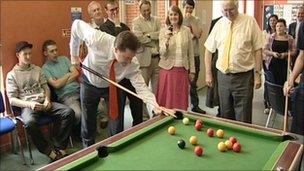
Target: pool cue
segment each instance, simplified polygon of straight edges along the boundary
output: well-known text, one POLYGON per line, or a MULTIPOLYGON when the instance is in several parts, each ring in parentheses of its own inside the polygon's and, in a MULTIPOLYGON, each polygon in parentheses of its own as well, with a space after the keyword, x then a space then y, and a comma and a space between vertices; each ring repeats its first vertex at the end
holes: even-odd
MULTIPOLYGON (((154 106, 155 105, 147 101, 143 98, 141 97, 137 94, 131 91, 123 86, 122 86, 114 81, 113 81, 97 72, 94 70, 86 66, 81 63, 80 62, 80 67, 88 71, 96 76, 97 76, 106 81, 109 83, 110 83, 130 94, 142 100, 145 104, 149 104, 154 106)), ((164 114, 164 115, 169 116, 173 116, 171 117, 177 118, 174 114, 174 110, 165 109, 164 107, 160 107, 162 110, 164 114)))
MULTIPOLYGON (((288 119, 288 95, 286 95, 285 98, 285 104, 284 117, 284 121, 283 134, 285 133, 287 129, 288 119)), ((287 61, 288 59, 287 72, 287 82, 289 77, 290 63, 290 50, 288 50, 288 57, 287 61)))

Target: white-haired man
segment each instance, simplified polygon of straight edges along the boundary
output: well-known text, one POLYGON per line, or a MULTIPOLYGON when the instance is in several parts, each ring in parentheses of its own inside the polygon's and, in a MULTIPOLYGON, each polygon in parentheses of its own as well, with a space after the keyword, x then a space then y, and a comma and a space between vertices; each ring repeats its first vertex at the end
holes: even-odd
POLYGON ((221 112, 221 117, 238 120, 239 121, 250 123, 252 122, 252 110, 253 88, 259 89, 261 85, 261 65, 262 33, 255 19, 252 17, 238 12, 238 1, 235 0, 222 1, 222 12, 224 17, 219 20, 215 25, 205 43, 206 50, 205 53, 206 77, 206 82, 207 86, 213 86, 213 79, 211 69, 212 54, 218 49, 218 59, 216 63, 216 66, 218 70, 218 88, 221 112))
POLYGON ((102 13, 102 9, 100 3, 96 2, 97 1, 93 1, 89 3, 88 8, 88 13, 91 19, 91 23, 90 23, 93 28, 99 29, 100 25, 102 25, 104 22, 104 18, 102 13))

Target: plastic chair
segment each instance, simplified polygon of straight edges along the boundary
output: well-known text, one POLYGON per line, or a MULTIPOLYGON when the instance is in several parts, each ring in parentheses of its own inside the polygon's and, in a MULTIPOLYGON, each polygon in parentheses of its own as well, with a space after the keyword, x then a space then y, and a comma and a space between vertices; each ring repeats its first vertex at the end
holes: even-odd
POLYGON ((274 114, 271 128, 274 125, 277 114, 282 115, 284 115, 285 103, 285 97, 283 93, 283 86, 282 86, 265 81, 265 84, 267 84, 266 89, 266 90, 268 94, 269 102, 270 106, 270 110, 265 127, 268 127, 272 114, 274 114))
MULTIPOLYGON (((14 118, 7 116, 1 116, 0 119, 0 136, 4 135, 8 133, 11 133, 13 149, 13 152, 16 153, 15 146, 15 141, 13 140, 17 140, 17 141, 21 155, 21 159, 22 159, 24 165, 26 164, 24 156, 23 148, 19 137, 18 135, 17 126, 17 122, 14 118)), ((1 91, 0 94, 0 113, 3 114, 4 114, 5 110, 3 98, 1 91)))
MULTIPOLYGON (((15 106, 11 106, 11 110, 15 117, 18 122, 23 126, 23 130, 24 132, 26 144, 29 151, 30 162, 32 166, 33 164, 34 166, 34 161, 31 148, 29 137, 29 135, 26 130, 26 125, 21 115, 21 108, 15 106)), ((51 123, 53 122, 51 117, 47 116, 43 116, 39 118, 37 122, 39 126, 49 125, 49 129, 51 130, 51 123)))

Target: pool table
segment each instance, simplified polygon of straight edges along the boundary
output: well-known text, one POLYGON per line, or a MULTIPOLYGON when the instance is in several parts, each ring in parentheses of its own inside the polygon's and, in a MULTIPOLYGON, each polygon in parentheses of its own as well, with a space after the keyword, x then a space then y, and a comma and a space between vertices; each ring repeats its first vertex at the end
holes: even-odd
POLYGON ((185 111, 181 111, 184 117, 188 117, 190 121, 189 125, 184 125, 182 121, 171 117, 158 116, 118 134, 68 156, 62 159, 40 168, 40 170, 293 170, 298 167, 300 162, 303 151, 303 145, 297 142, 295 137, 277 130, 215 117, 208 115, 203 115, 185 111), (227 140, 231 136, 235 136, 242 146, 241 152, 237 153, 232 150, 221 152, 216 148, 219 142, 227 140), (193 151, 195 146, 189 144, 189 137, 193 135, 197 136, 199 145, 203 147, 203 155, 198 158, 193 151), (209 128, 224 130, 224 138, 213 137, 209 137, 205 131, 209 128), (195 130, 194 126, 196 119, 202 119, 204 126, 201 131, 195 130), (168 134, 167 130, 170 125, 176 127, 176 134, 172 135, 168 134), (180 139, 185 140, 186 144, 185 149, 180 149, 177 144, 180 139), (102 157, 100 151, 95 149, 104 149, 109 154, 102 157))

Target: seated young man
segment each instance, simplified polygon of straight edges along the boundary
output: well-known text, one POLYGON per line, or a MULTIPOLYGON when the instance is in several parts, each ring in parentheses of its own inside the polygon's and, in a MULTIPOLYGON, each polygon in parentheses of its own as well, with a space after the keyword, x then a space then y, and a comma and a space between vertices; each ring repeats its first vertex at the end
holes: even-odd
MULTIPOLYGON (((62 56, 58 55, 58 47, 56 42, 52 40, 46 40, 42 46, 42 53, 46 59, 44 64, 42 67, 43 72, 47 79, 49 85, 53 88, 56 95, 58 101, 68 106, 74 110, 75 114, 75 122, 74 126, 73 133, 76 137, 80 137, 80 133, 81 119, 82 112, 80 102, 80 86, 77 81, 78 73, 77 69, 73 66, 72 66, 70 61, 67 56, 62 56)), ((107 111, 105 105, 101 101, 98 107, 98 120, 100 125, 97 125, 97 129, 101 128, 105 128, 107 123, 107 111)))
POLYGON ((45 63, 42 67, 43 72, 45 75, 50 86, 52 86, 59 102, 64 104, 68 106, 74 110, 75 114, 75 130, 74 134, 78 136, 80 133, 80 123, 82 110, 80 104, 80 87, 77 81, 78 72, 75 67, 72 66, 70 61, 67 57, 58 55, 58 48, 55 41, 51 40, 46 40, 43 44, 42 48, 43 54, 46 59, 45 63))
POLYGON ((71 130, 75 119, 74 112, 72 109, 59 103, 51 102, 50 97, 50 91, 45 77, 40 67, 36 66, 31 63, 32 53, 32 47, 33 45, 25 41, 21 41, 16 44, 16 55, 18 59, 18 63, 13 68, 7 75, 6 83, 7 93, 11 105, 16 106, 21 108, 21 115, 25 122, 27 131, 31 137, 34 144, 40 152, 50 157, 52 161, 58 160, 65 155, 71 130), (54 147, 45 139, 37 123, 37 119, 42 115, 46 115, 55 117, 60 122, 57 134, 55 137, 54 147))

